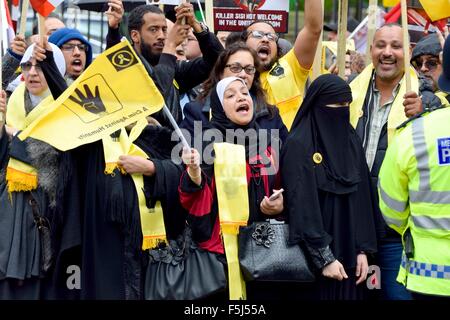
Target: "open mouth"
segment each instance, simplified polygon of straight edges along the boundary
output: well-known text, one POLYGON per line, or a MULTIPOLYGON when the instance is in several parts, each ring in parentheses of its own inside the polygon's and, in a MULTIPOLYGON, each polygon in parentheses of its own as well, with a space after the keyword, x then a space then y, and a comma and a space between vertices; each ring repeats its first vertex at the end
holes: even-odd
POLYGON ((391 65, 395 65, 396 63, 396 61, 390 60, 382 60, 379 62, 383 65, 387 65, 387 66, 391 65))
POLYGON ((267 59, 269 56, 271 52, 270 47, 266 46, 267 45, 263 45, 259 47, 257 51, 258 56, 262 59, 267 59))
POLYGON ((236 109, 237 113, 244 114, 248 114, 249 110, 250 109, 248 104, 245 104, 238 106, 237 111, 236 109))
POLYGON ((82 63, 83 62, 79 59, 74 59, 71 64, 74 68, 76 70, 81 70, 83 66, 82 63))

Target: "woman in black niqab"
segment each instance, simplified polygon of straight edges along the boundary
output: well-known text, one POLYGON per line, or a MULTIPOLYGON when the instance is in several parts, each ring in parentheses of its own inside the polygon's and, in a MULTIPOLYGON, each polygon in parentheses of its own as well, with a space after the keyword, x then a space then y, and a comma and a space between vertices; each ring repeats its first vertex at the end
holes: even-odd
POLYGON ((322 276, 318 277, 316 289, 319 299, 360 299, 364 297, 364 281, 367 275, 367 255, 376 252, 376 240, 373 216, 373 201, 371 195, 369 174, 361 144, 349 122, 349 104, 352 100, 351 90, 345 81, 334 75, 322 75, 313 82, 308 90, 302 105, 295 119, 287 140, 282 149, 280 167, 285 194, 286 208, 290 226, 290 240, 291 244, 304 243, 316 267, 322 271, 322 276))

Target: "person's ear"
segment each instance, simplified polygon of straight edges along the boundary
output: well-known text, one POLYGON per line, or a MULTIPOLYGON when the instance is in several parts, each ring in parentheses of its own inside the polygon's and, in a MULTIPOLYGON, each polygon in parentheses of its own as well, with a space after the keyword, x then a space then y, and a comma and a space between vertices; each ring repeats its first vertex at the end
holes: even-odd
POLYGON ((140 44, 141 38, 140 34, 138 30, 132 30, 130 33, 131 40, 132 40, 134 44, 140 44))

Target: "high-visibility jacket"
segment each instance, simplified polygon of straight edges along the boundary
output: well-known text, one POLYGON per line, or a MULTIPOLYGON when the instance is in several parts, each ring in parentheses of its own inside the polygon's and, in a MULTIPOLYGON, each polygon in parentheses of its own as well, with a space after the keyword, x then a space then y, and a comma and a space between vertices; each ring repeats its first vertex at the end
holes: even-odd
POLYGON ((450 94, 445 92, 440 91, 436 91, 435 94, 441 101, 441 103, 445 106, 450 106, 450 94))
POLYGON ((412 291, 430 295, 450 296, 450 108, 442 108, 411 121, 402 129, 398 130, 389 146, 380 171, 378 188, 380 201, 380 208, 388 225, 403 235, 409 227, 414 243, 414 256, 408 260, 403 253, 402 261, 397 279, 412 291))

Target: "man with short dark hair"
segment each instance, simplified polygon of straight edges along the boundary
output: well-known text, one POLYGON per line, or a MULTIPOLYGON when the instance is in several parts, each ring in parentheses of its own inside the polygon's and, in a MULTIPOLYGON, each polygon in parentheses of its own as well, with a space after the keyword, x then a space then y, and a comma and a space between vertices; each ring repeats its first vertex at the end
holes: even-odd
MULTIPOLYGON (((157 83, 165 98, 166 104, 177 122, 182 121, 182 112, 179 99, 180 95, 195 87, 207 79, 223 47, 214 34, 210 32, 206 26, 195 19, 193 7, 191 3, 184 3, 175 8, 177 21, 168 35, 167 30, 167 24, 164 14, 157 6, 149 5, 144 5, 134 8, 128 17, 128 30, 135 50, 149 62, 150 73, 157 83), (191 28, 198 41, 202 53, 202 57, 187 61, 177 61, 176 54, 176 49, 187 37, 188 32, 191 28), (185 19, 186 25, 181 23, 185 19)), ((161 112, 153 116, 162 124, 169 126, 168 118, 161 112)), ((110 22, 110 33, 112 27, 119 24, 110 22)), ((109 42, 113 44, 114 40, 109 42)))
MULTIPOLYGON (((423 111, 422 101, 418 94, 419 82, 416 74, 413 69, 405 70, 404 62, 403 34, 401 25, 389 24, 383 26, 376 31, 371 48, 371 55, 373 63, 364 69, 361 74, 350 83, 354 100, 350 106, 350 120, 362 142, 372 180, 373 189, 375 192, 378 182, 378 176, 388 145, 397 127, 407 120, 423 111), (405 72, 410 72, 412 91, 406 92, 405 72)), ((401 261, 402 245, 401 238, 385 224, 378 206, 375 209, 376 214, 378 245, 378 264, 381 270, 381 291, 384 299, 393 300, 404 300, 411 299, 410 294, 395 280, 401 261)), ((377 194, 374 193, 374 197, 378 201, 377 194)))

